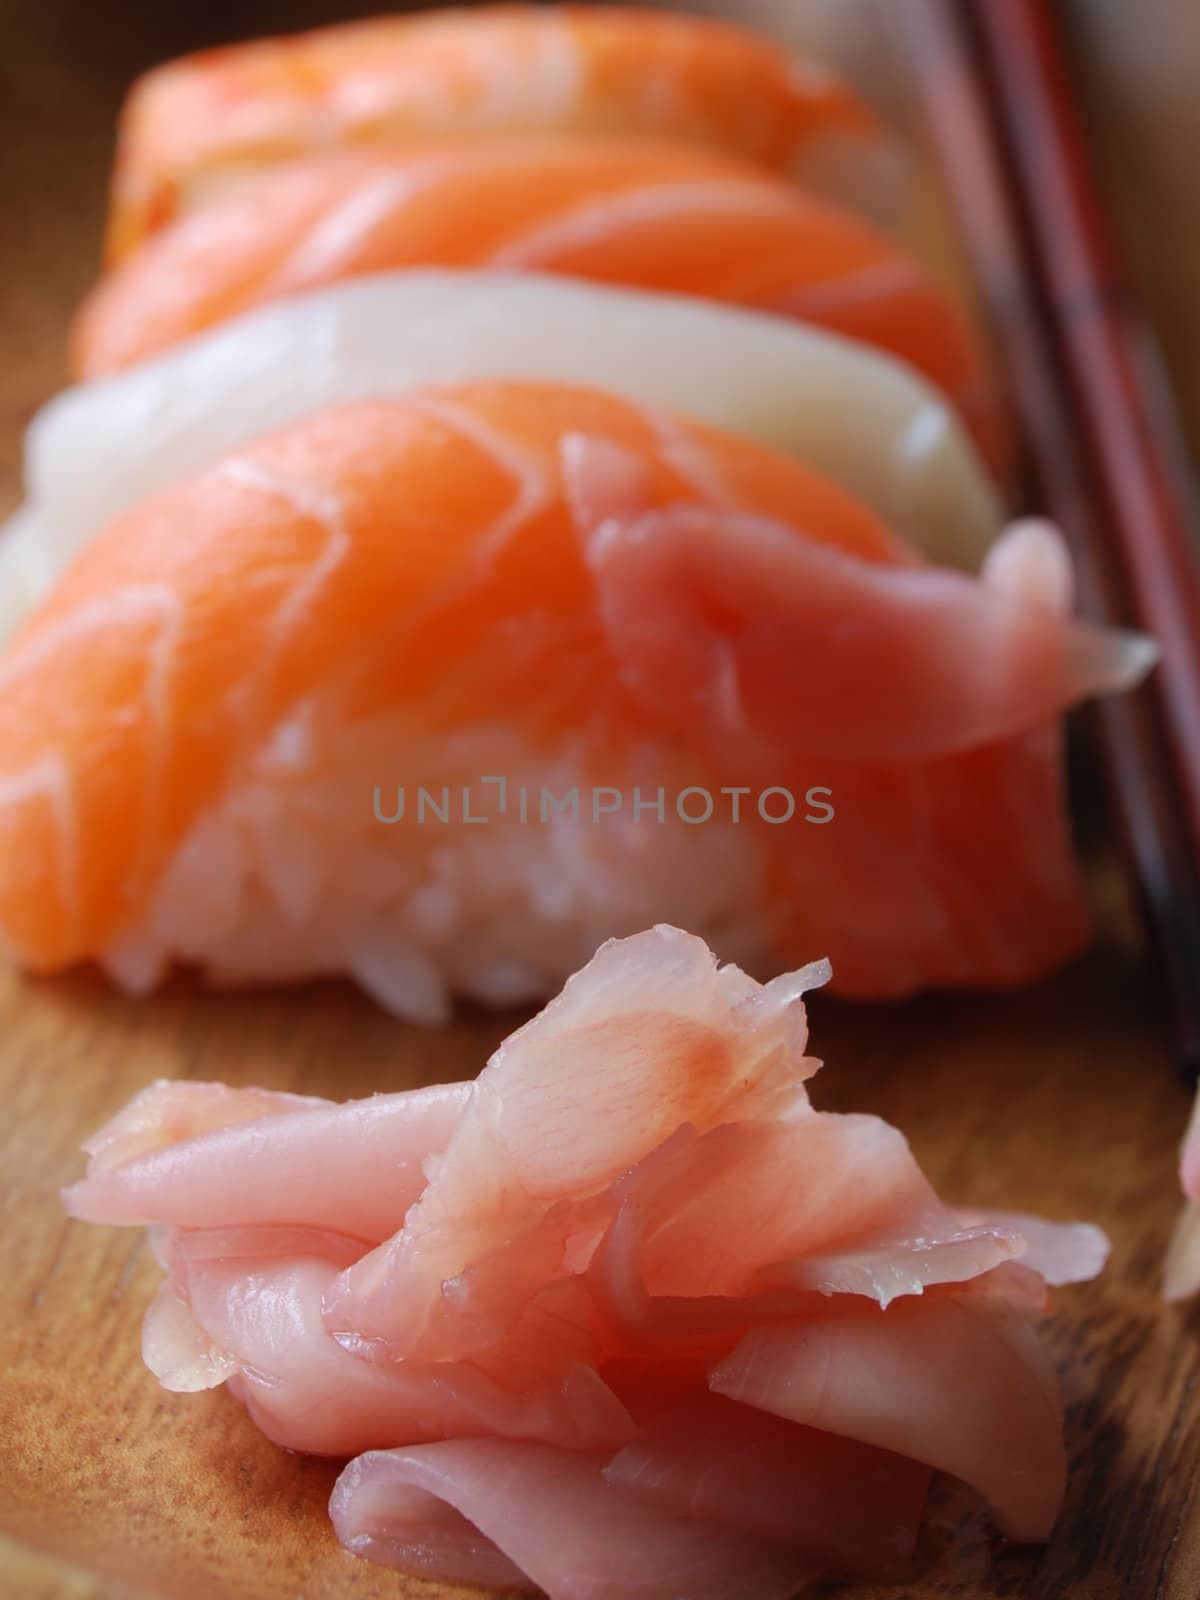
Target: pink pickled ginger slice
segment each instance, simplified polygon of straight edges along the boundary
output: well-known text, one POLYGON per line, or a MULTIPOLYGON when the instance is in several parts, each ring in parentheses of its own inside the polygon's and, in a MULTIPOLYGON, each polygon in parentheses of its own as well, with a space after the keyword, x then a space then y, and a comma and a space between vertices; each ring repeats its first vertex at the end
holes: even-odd
POLYGON ((1016 1540, 1045 1540, 1058 1514, 1066 1479, 1061 1403, 1054 1366, 1032 1327, 1020 1314, 945 1292, 897 1301, 884 1312, 862 1301, 839 1300, 826 1315, 787 1327, 756 1329, 712 1375, 712 1388, 722 1395, 801 1423, 891 1450, 949 1473, 974 1487, 991 1505, 1001 1528, 1016 1540))
POLYGON ((188 1119, 174 1090, 210 1089, 208 1085, 163 1085, 158 1097, 168 1129, 134 1139, 126 1129, 117 1141, 111 1123, 82 1180, 63 1193, 69 1213, 84 1220, 128 1225, 158 1222, 201 1228, 290 1223, 331 1228, 377 1243, 401 1228, 407 1211, 425 1188, 427 1160, 445 1148, 470 1098, 471 1086, 457 1083, 336 1105, 319 1100, 297 1106, 298 1097, 268 1097, 263 1107, 236 1101, 244 1116, 221 1121, 188 1119))
POLYGON ((645 1497, 625 1493, 605 1479, 603 1458, 534 1444, 488 1439, 465 1439, 411 1449, 368 1453, 346 1467, 334 1490, 330 1510, 339 1539, 353 1552, 408 1570, 466 1582, 509 1583, 523 1576, 556 1600, 744 1600, 789 1600, 814 1572, 813 1563, 797 1551, 669 1514, 645 1497))
POLYGON ((582 1200, 605 1189, 686 1123, 704 1130, 752 1105, 754 1092, 772 1084, 771 1070, 784 1057, 797 1083, 807 1072, 798 1053, 805 1037, 800 995, 828 974, 815 967, 800 984, 748 989, 744 975, 721 971, 704 942, 672 928, 660 927, 622 941, 610 941, 538 1016, 504 1043, 485 1068, 432 1180, 397 1236, 341 1276, 326 1302, 329 1326, 362 1347, 374 1344, 394 1357, 437 1347, 444 1287, 501 1242, 527 1234, 556 1202, 582 1200))

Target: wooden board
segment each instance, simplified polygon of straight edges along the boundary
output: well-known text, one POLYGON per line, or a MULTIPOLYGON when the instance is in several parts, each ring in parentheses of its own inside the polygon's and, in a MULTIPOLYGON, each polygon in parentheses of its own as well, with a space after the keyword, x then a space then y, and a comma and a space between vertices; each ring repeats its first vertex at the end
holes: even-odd
MULTIPOLYGON (((162 1393, 139 1361, 139 1321, 157 1274, 137 1235, 68 1224, 58 1206, 57 1188, 79 1174, 78 1141, 154 1076, 213 1077, 341 1097, 473 1074, 514 1019, 474 1017, 436 1035, 402 1028, 338 985, 294 994, 212 998, 183 983, 143 1005, 119 998, 92 976, 33 983, 0 971, 0 1182, 6 1291, 0 1311, 0 1595, 11 1597, 198 1600, 378 1600, 462 1594, 364 1565, 338 1550, 324 1511, 335 1468, 272 1448, 222 1392, 180 1398, 162 1393)), ((1043 1551, 1006 1548, 975 1514, 952 1534, 928 1530, 919 1578, 888 1593, 910 1600, 1193 1600, 1200 1591, 1200 1313, 1167 1309, 1156 1297, 1160 1256, 1176 1204, 1172 1160, 1188 1097, 1173 1079, 1158 1006, 1118 885, 1103 871, 1104 935, 1092 955, 1041 988, 1009 1000, 952 999, 855 1012, 818 997, 813 1006, 815 1046, 830 1064, 816 1097, 830 1107, 876 1110, 906 1129, 938 1187, 965 1203, 1017 1205, 1099 1221, 1114 1236, 1113 1264, 1100 1284, 1061 1294, 1062 1317, 1052 1333, 1067 1393, 1072 1486, 1058 1532, 1043 1551)), ((102 9, 50 0, 10 11, 14 37, 0 55, 0 131, 9 152, 19 146, 0 259, 0 451, 6 500, 14 498, 19 426, 59 381, 63 320, 90 274, 117 89, 137 64, 178 47, 217 32, 215 12, 146 7, 144 27, 115 31, 102 9)), ((281 7, 255 6, 244 27, 279 26, 281 7)), ((873 1590, 851 1589, 843 1600, 880 1600, 873 1590)))

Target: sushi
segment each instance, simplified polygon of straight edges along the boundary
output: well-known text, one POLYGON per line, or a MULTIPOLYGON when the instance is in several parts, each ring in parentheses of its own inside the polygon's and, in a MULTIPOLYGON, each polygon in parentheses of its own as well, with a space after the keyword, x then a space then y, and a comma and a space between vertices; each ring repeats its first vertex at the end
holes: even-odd
POLYGON ((998 468, 1004 456, 1001 421, 979 341, 962 310, 913 259, 863 221, 745 163, 705 148, 629 138, 588 138, 560 135, 418 145, 412 152, 349 152, 288 163, 276 173, 168 228, 97 286, 76 322, 72 339, 75 370, 84 379, 117 370, 260 303, 353 276, 401 268, 431 266, 530 269, 697 296, 796 317, 872 343, 907 361, 949 394, 971 424, 988 460, 998 468))
POLYGON ((983 1212, 967 1217, 937 1197, 898 1130, 869 1115, 824 1113, 812 1107, 804 996, 830 976, 825 961, 761 985, 680 930, 663 926, 605 945, 545 1010, 503 1043, 475 1082, 345 1103, 272 1104, 262 1092, 193 1084, 154 1084, 93 1140, 87 1175, 64 1194, 70 1213, 91 1223, 152 1226, 165 1279, 146 1316, 143 1356, 164 1387, 182 1393, 225 1385, 272 1441, 294 1450, 349 1457, 329 1505, 338 1536, 351 1552, 439 1580, 540 1587, 553 1600, 787 1597, 815 1577, 904 1578, 911 1560, 934 1471, 968 1483, 1011 1539, 1046 1539, 1061 1506, 1067 1471, 1058 1376, 1037 1329, 1051 1285, 1084 1281, 1102 1268, 1108 1243, 1095 1227, 983 1212))
POLYGON ((897 363, 840 337, 778 319, 675 297, 585 284, 537 274, 412 271, 344 283, 260 309, 127 372, 66 390, 34 419, 26 444, 27 503, 0 536, 0 642, 51 588, 94 531, 139 500, 261 434, 323 408, 362 398, 395 395, 425 384, 512 376, 606 389, 638 403, 678 413, 796 456, 866 500, 890 525, 937 560, 975 570, 1002 523, 999 500, 961 428, 938 395, 897 363))
POLYGON ((1150 643, 1069 622, 1070 571, 1056 535, 1039 525, 1016 526, 992 548, 979 580, 927 565, 863 503, 788 457, 604 392, 499 380, 424 390, 321 412, 251 444, 127 511, 95 535, 0 656, 0 931, 21 962, 46 972, 94 958, 134 991, 151 989, 175 961, 198 965, 218 981, 269 981, 348 973, 402 1016, 439 1022, 455 994, 503 1005, 544 997, 604 939, 666 914, 757 970, 776 970, 828 949, 843 993, 873 999, 941 985, 1003 987, 1031 981, 1081 948, 1088 925, 1061 793, 1059 713, 1083 697, 1135 683, 1154 660, 1150 643))
POLYGON ((481 10, 452 9, 420 17, 387 17, 200 53, 156 68, 136 85, 122 114, 108 238, 109 260, 120 260, 166 224, 281 162, 346 146, 381 149, 447 133, 489 138, 512 132, 645 134, 694 142, 734 153, 880 211, 894 207, 901 166, 871 111, 827 70, 733 24, 614 6, 500 5, 481 10))

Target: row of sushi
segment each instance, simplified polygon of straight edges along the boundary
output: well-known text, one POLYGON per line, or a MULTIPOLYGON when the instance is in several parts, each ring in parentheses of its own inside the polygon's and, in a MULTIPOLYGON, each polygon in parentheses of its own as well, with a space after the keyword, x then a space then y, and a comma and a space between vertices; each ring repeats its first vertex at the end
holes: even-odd
POLYGON ((736 28, 648 11, 503 8, 361 25, 206 54, 153 72, 133 93, 119 140, 109 271, 80 314, 73 342, 81 383, 49 404, 30 432, 27 501, 0 544, 0 930, 21 961, 46 972, 94 958, 131 989, 148 990, 178 961, 229 982, 349 973, 402 1016, 436 1023, 456 994, 499 1005, 545 998, 607 938, 669 919, 761 972, 829 955, 840 992, 871 999, 940 986, 1012 986, 1038 978, 1086 942, 1086 904, 1062 795, 1060 713, 1082 698, 1136 683, 1155 659, 1151 643, 1072 622, 1070 566, 1054 530, 1029 522, 1001 531, 1005 417, 969 317, 902 249, 845 206, 805 192, 796 173, 854 195, 887 165, 890 143, 846 87, 736 28), (515 817, 381 828, 375 791, 457 792, 498 776, 515 790, 829 792, 836 820, 824 829, 785 827, 751 809, 698 827, 672 809, 558 815, 539 833, 515 817))
POLYGON ((137 993, 185 963, 224 983, 348 974, 400 1017, 435 1025, 458 996, 503 1006, 564 994, 503 1047, 476 1083, 337 1106, 261 1091, 168 1083, 147 1091, 98 1136, 69 1208, 90 1221, 151 1226, 167 1279, 146 1323, 145 1359, 168 1388, 229 1387, 273 1440, 349 1458, 331 1509, 349 1548, 417 1570, 504 1588, 531 1578, 557 1600, 784 1598, 811 1575, 903 1569, 935 1468, 971 1484, 1013 1538, 1045 1538, 1063 1495, 1061 1397, 1034 1328, 1052 1284, 1092 1276, 1106 1247, 1093 1228, 961 1214, 937 1200, 894 1129, 810 1107, 802 993, 821 980, 862 999, 1030 982, 1087 942, 1087 909, 1063 794, 1062 713, 1085 696, 1128 688, 1154 664, 1152 643, 1073 620, 1071 566, 1052 527, 1003 521, 1009 430, 977 329, 879 224, 899 163, 892 141, 844 84, 735 27, 629 9, 502 7, 368 23, 209 53, 158 69, 134 90, 121 129, 106 272, 73 329, 78 381, 31 428, 25 504, 0 543, 0 933, 22 963, 47 972, 92 959, 137 993), (829 826, 807 827, 756 804, 701 817, 664 805, 564 807, 578 789, 618 796, 828 796, 829 826), (448 797, 438 817, 379 813, 396 791, 448 797), (499 795, 551 795, 536 823, 499 795), (492 784, 486 827, 466 802, 492 784))

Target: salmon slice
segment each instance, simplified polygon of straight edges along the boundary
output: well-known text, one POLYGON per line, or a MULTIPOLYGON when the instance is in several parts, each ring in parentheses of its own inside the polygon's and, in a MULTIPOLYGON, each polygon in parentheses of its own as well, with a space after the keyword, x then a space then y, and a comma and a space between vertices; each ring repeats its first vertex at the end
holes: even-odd
POLYGON ((87 379, 120 369, 265 302, 359 275, 415 267, 487 267, 560 273, 613 284, 675 292, 799 318, 874 344, 911 364, 945 391, 967 416, 991 465, 1003 466, 1003 428, 980 343, 965 314, 920 265, 863 221, 737 160, 704 149, 635 139, 591 139, 558 135, 423 146, 411 153, 346 153, 298 162, 165 230, 93 291, 75 323, 72 341, 75 372, 87 379))
MULTIPOLYGON (((796 464, 733 438, 717 437, 599 393, 497 384, 428 393, 326 413, 262 443, 137 508, 99 534, 0 660, 0 802, 0 925, 33 964, 53 967, 98 951, 133 920, 194 823, 226 788, 237 763, 326 684, 340 703, 332 721, 349 730, 422 706, 412 732, 480 722, 503 726, 550 661, 570 660, 533 714, 543 738, 589 727, 599 681, 608 678, 636 738, 648 725, 614 680, 594 617, 591 584, 564 482, 563 443, 576 432, 619 440, 654 468, 661 497, 732 498, 770 514, 802 509, 805 531, 877 560, 905 558, 903 548, 864 507, 796 464), (523 648, 514 653, 511 629, 520 624, 523 648)), ((237 876, 233 863, 205 876, 212 891, 237 876)), ((221 910, 215 902, 203 908, 214 930, 221 910)))
POLYGON ((940 984, 1013 984, 1041 974, 1081 946, 1087 926, 1060 791, 1057 714, 1082 697, 1136 682, 1154 659, 1150 645, 1069 622, 1052 534, 1017 530, 979 582, 927 567, 864 506, 788 458, 597 392, 498 382, 431 391, 325 413, 262 441, 125 514, 98 534, 0 658, 0 928, 21 960, 44 971, 98 956, 132 988, 150 988, 174 958, 201 963, 219 979, 251 981, 347 971, 421 1021, 443 1017, 448 990, 503 1003, 545 995, 606 936, 675 913, 767 970, 830 947, 846 992, 875 997, 940 984), (562 817, 560 828, 524 826, 516 790, 559 795, 589 784, 595 793, 758 794, 758 807, 709 829, 684 819, 562 817), (379 803, 399 759, 417 787, 459 795, 495 774, 512 781, 514 808, 497 800, 490 829, 459 822, 440 833, 379 803), (765 791, 783 791, 833 827, 780 826, 765 791))
POLYGON ((338 146, 387 147, 450 132, 488 138, 514 131, 660 134, 733 152, 878 203, 897 165, 870 111, 825 69, 795 58, 762 36, 730 24, 616 7, 507 5, 410 17, 383 18, 205 52, 156 68, 137 83, 122 113, 108 241, 109 259, 121 259, 169 221, 265 168, 338 146))

